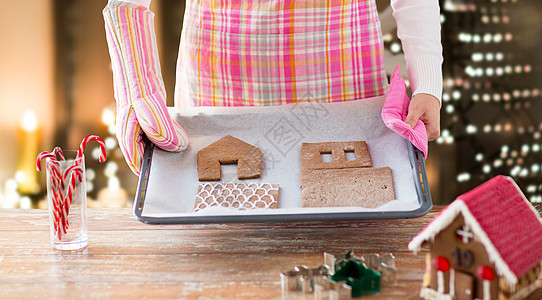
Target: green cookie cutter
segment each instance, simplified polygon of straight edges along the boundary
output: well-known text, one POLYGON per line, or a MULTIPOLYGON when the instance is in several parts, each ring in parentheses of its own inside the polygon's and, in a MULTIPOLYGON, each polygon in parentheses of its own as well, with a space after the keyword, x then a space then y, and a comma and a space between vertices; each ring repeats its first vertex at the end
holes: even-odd
POLYGON ((352 287, 352 297, 359 297, 363 295, 376 293, 380 292, 380 284, 381 274, 373 270, 368 268, 356 260, 350 259, 351 260, 346 260, 340 263, 339 268, 330 279, 337 282, 344 281, 350 286, 352 287))

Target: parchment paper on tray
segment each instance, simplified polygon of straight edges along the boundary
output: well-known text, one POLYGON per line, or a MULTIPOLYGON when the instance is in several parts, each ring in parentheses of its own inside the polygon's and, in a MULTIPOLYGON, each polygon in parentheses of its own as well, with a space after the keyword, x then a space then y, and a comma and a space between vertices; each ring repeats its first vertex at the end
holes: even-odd
MULTIPOLYGON (((186 151, 179 153, 171 153, 156 148, 153 155, 146 195, 142 216, 151 217, 176 217, 206 215, 229 215, 290 214, 379 211, 411 211, 420 208, 407 149, 407 141, 386 127, 381 118, 381 111, 384 101, 384 96, 361 100, 337 103, 300 103, 266 107, 199 107, 183 109, 169 109, 172 115, 186 131, 190 139, 190 143, 186 151), (300 202, 301 190, 299 186, 300 152, 302 142, 359 141, 367 141, 373 167, 391 167, 397 199, 377 208, 343 207, 302 208, 300 202), (263 169, 261 178, 241 181, 246 182, 280 184, 278 209, 257 209, 240 211, 228 208, 212 207, 193 213, 195 198, 199 184, 196 163, 197 151, 226 135, 231 135, 260 148, 263 154, 263 169)), ((236 177, 236 167, 224 164, 221 182, 240 182, 236 177)))

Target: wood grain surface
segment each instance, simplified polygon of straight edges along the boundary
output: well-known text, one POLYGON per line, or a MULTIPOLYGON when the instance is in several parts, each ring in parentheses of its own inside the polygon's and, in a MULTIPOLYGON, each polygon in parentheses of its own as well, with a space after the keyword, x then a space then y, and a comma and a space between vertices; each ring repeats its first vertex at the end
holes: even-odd
POLYGON ((0 209, 0 299, 121 299, 150 299, 155 298, 178 299, 313 299, 312 294, 295 293, 281 294, 280 273, 300 264, 315 267, 323 263, 323 252, 342 253, 353 248, 357 254, 391 252, 395 255, 398 272, 398 285, 383 288, 381 293, 365 297, 361 299, 416 299, 424 271, 424 252, 415 255, 408 251, 407 244, 435 215, 443 207, 436 207, 426 216, 414 219, 375 221, 236 224, 180 225, 147 225, 136 220, 131 209, 89 209, 89 247, 79 251, 57 251, 50 244, 47 210, 0 209))

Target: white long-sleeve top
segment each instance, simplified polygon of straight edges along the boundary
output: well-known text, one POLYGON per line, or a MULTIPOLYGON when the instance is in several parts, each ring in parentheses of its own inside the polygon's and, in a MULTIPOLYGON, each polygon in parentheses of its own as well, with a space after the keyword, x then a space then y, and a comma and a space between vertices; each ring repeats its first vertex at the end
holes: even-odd
MULTIPOLYGON (((443 60, 440 30, 440 11, 438 0, 390 0, 390 2, 397 25, 397 32, 398 36, 401 41, 405 57, 407 71, 411 86, 414 95, 422 93, 433 95, 440 101, 442 94, 442 64, 443 60)), ((110 0, 108 5, 136 6, 144 6, 149 8, 151 0, 110 0)))
POLYGON ((440 11, 438 0, 391 0, 392 11, 397 24, 397 33, 402 44, 406 62, 407 71, 412 89, 414 95, 421 93, 426 93, 434 96, 440 101, 442 94, 442 65, 443 61, 441 40, 440 11))

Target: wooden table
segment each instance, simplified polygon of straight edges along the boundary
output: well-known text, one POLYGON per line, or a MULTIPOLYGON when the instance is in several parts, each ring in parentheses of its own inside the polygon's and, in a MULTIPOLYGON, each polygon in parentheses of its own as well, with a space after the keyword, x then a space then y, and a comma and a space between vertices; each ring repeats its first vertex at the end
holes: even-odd
POLYGON ((415 299, 419 290, 425 266, 424 253, 415 255, 408 251, 407 244, 435 215, 443 207, 436 207, 426 216, 414 219, 377 221, 250 224, 174 225, 146 225, 136 220, 131 209, 89 209, 89 247, 79 252, 66 252, 54 250, 50 244, 47 210, 30 210, 0 209, 0 299, 13 298, 68 299, 125 298, 133 299, 156 298, 194 299, 312 299, 312 295, 299 293, 281 294, 280 273, 302 263, 313 268, 323 263, 323 252, 342 253, 353 248, 357 254, 391 252, 395 255, 398 272, 398 285, 384 288, 380 294, 365 296, 361 299, 415 299))

